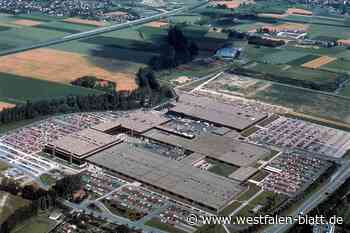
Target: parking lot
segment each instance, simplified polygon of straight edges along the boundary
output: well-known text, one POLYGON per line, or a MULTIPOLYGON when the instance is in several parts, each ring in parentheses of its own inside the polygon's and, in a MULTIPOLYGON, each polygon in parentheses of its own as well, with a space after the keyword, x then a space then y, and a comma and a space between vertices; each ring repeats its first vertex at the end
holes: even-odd
POLYGON ((105 112, 101 113, 86 113, 70 114, 52 117, 6 133, 0 137, 0 160, 4 161, 21 170, 27 173, 31 176, 37 177, 51 170, 59 167, 58 163, 49 160, 37 155, 44 147, 45 144, 49 142, 60 138, 67 135, 103 122, 110 121, 119 117, 122 113, 105 112))
POLYGON ((12 148, 0 143, 0 160, 1 160, 22 171, 34 177, 38 177, 43 174, 53 169, 58 168, 58 164, 53 163, 40 158, 39 157, 30 155, 12 148))
POLYGON ((127 182, 116 177, 114 177, 104 172, 104 170, 95 166, 91 165, 89 165, 88 169, 83 172, 82 175, 82 179, 84 184, 84 188, 92 195, 97 198, 101 197, 126 184, 127 182))
POLYGON ((323 173, 331 166, 331 162, 307 156, 303 154, 296 152, 285 152, 272 161, 265 169, 269 170, 272 173, 264 179, 262 183, 263 189, 267 191, 271 191, 287 195, 292 196, 296 195, 303 191, 310 185, 323 173))
POLYGON ((344 131, 323 126, 296 119, 280 117, 279 118, 265 126, 249 137, 249 140, 256 143, 274 145, 284 148, 293 148, 302 150, 336 159, 341 158, 350 148, 350 134, 344 131))

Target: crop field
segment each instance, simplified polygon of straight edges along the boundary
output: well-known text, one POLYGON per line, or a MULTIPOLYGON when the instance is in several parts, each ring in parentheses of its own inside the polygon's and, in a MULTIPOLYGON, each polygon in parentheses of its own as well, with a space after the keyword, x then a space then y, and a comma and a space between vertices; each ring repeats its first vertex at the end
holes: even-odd
POLYGON ((23 26, 36 26, 42 24, 42 23, 43 22, 39 21, 24 19, 21 19, 14 21, 15 24, 23 26))
POLYGON ((50 22, 38 25, 38 26, 35 27, 45 29, 61 32, 74 33, 90 30, 94 29, 96 27, 92 26, 84 25, 69 23, 61 21, 57 21, 53 22, 50 22))
POLYGON ((130 40, 126 39, 118 38, 103 36, 96 36, 96 37, 84 39, 80 42, 94 44, 98 46, 103 46, 119 48, 123 48, 132 50, 147 51, 154 52, 158 51, 159 52, 161 48, 161 45, 165 43, 163 42, 157 44, 146 41, 134 40, 130 40))
POLYGON ((92 75, 104 79, 116 82, 118 90, 132 90, 136 88, 136 85, 134 75, 110 70, 118 70, 117 67, 121 65, 119 61, 96 57, 87 57, 79 54, 43 48, 29 51, 17 54, 10 55, 0 58, 0 72, 9 73, 16 75, 63 83, 67 84, 76 79, 88 75, 92 75))
POLYGON ((23 104, 28 100, 35 101, 44 99, 48 99, 66 96, 71 95, 79 95, 98 94, 102 92, 96 90, 63 84, 56 83, 47 81, 34 79, 5 73, 0 73, 0 97, 1 101, 13 104, 23 104))
POLYGON ((169 25, 169 23, 164 21, 152 21, 154 22, 149 22, 151 23, 146 24, 146 26, 158 28, 163 28, 161 27, 167 28, 169 25))
POLYGON ((337 72, 350 72, 350 60, 344 59, 338 59, 324 66, 324 68, 336 71, 337 72))
POLYGON ((311 61, 307 62, 302 65, 302 67, 314 69, 319 68, 322 66, 332 62, 336 60, 336 58, 331 57, 327 56, 324 56, 320 57, 311 61))
POLYGON ((292 60, 286 63, 289 65, 295 66, 299 66, 303 64, 318 58, 321 56, 311 54, 307 54, 309 55, 306 55, 302 57, 292 60))
POLYGON ((12 108, 16 106, 17 105, 5 102, 0 101, 0 111, 2 111, 4 109, 12 108))
POLYGON ((338 40, 341 39, 346 39, 350 38, 350 32, 349 27, 345 28, 343 27, 333 26, 315 25, 316 24, 312 25, 309 28, 310 37, 314 39, 314 38, 318 39, 317 38, 327 37, 330 39, 338 40))
POLYGON ((333 80, 335 77, 337 75, 331 72, 319 70, 309 69, 301 67, 293 67, 286 65, 281 65, 261 64, 257 64, 257 65, 250 67, 250 69, 255 71, 264 73, 278 76, 285 77, 297 80, 304 80, 311 81, 315 83, 319 83, 322 84, 330 82, 334 82, 333 80))
POLYGON ((274 53, 265 55, 265 56, 258 58, 259 61, 262 61, 273 64, 283 64, 292 62, 295 60, 300 59, 306 56, 306 53, 301 52, 284 50, 281 50, 274 53))
MULTIPOLYGON (((236 85, 236 90, 232 92, 226 89, 225 92, 221 92, 215 83, 215 81, 206 85, 206 88, 212 90, 222 93, 234 95, 238 92, 240 97, 241 96, 246 98, 255 100, 292 109, 296 112, 308 114, 326 119, 335 120, 349 124, 350 122, 350 110, 348 106, 350 105, 350 99, 341 96, 329 95, 315 91, 277 83, 273 83, 269 81, 260 80, 248 77, 236 76, 231 76, 231 83, 235 83, 244 82, 244 83, 259 82, 259 86, 264 88, 246 88, 244 85, 240 87, 236 85)), ((350 87, 339 94, 350 95, 350 87)))
POLYGON ((274 31, 291 30, 298 30, 307 31, 309 27, 309 25, 308 24, 292 23, 284 23, 275 25, 267 26, 264 27, 269 29, 269 31, 274 31))
MULTIPOLYGON (((283 106, 288 107, 294 109, 294 111, 308 114, 328 119, 335 120, 349 124, 350 122, 350 110, 348 107, 350 103, 350 99, 346 99, 341 97, 332 96, 303 89, 295 88, 289 86, 285 86, 277 84, 270 85, 270 87, 259 92, 252 98, 254 98, 260 101, 283 106)), ((349 89, 343 92, 349 94, 349 89)))
POLYGON ((77 18, 67 18, 62 21, 75 24, 79 24, 92 26, 101 27, 107 25, 103 22, 94 20, 90 20, 77 18))

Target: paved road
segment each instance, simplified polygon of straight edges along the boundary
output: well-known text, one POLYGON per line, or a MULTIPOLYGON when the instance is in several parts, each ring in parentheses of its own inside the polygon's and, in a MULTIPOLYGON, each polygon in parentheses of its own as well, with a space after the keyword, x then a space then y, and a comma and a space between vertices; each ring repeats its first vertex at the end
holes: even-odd
POLYGON ((172 15, 181 13, 192 10, 198 8, 207 4, 209 0, 205 0, 193 5, 184 7, 167 12, 136 20, 128 22, 99 28, 79 33, 72 34, 55 39, 44 42, 41 42, 30 46, 15 48, 16 49, 5 50, 0 52, 0 56, 4 56, 7 55, 26 51, 39 48, 46 47, 67 42, 95 36, 101 34, 105 33, 119 30, 143 24, 168 17, 172 15))
MULTIPOLYGON (((316 193, 311 196, 296 210, 289 215, 295 217, 302 212, 306 214, 319 205, 323 201, 327 198, 326 193, 332 193, 338 189, 350 176, 350 161, 346 161, 331 178, 327 184, 316 193)), ((285 232, 290 229, 293 225, 286 224, 284 225, 272 225, 262 232, 266 233, 281 233, 285 232)))

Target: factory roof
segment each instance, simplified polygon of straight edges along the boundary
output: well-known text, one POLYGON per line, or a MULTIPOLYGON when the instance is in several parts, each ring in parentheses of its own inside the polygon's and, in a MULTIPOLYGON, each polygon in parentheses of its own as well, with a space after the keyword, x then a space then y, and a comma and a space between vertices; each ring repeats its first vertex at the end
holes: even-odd
POLYGON ((110 135, 91 129, 84 129, 84 130, 68 135, 50 143, 46 146, 48 146, 72 155, 79 158, 83 158, 99 151, 117 143, 121 141, 121 136, 114 136, 110 135))
POLYGON ((166 117, 161 113, 154 111, 136 111, 138 112, 133 112, 123 116, 118 119, 118 120, 110 122, 102 123, 98 125, 93 127, 95 129, 104 132, 106 132, 114 128, 121 126, 124 128, 130 129, 137 132, 141 133, 146 131, 154 127, 164 123, 168 121, 170 121, 170 119, 166 117))
POLYGON ((257 168, 251 167, 241 167, 232 173, 229 177, 239 181, 241 182, 245 181, 250 177, 255 174, 258 170, 257 168))
POLYGON ((243 189, 239 182, 210 173, 175 160, 170 160, 167 158, 149 151, 139 148, 127 143, 121 143, 88 158, 87 160, 93 163, 112 170, 144 183, 155 186, 168 192, 193 201, 217 210, 223 207, 239 194, 243 189))
POLYGON ((267 149, 251 144, 235 140, 229 137, 223 136, 219 136, 209 133, 197 136, 193 139, 178 136, 174 134, 157 129, 153 129, 143 134, 145 137, 168 144, 181 147, 191 151, 205 155, 209 157, 229 163, 238 166, 248 166, 254 163, 263 158, 271 153, 271 151, 267 149))
POLYGON ((196 96, 185 93, 181 93, 179 100, 176 104, 171 110, 171 111, 176 113, 185 115, 194 118, 203 120, 223 126, 240 130, 243 130, 263 119, 267 117, 267 113, 255 111, 256 110, 249 109, 244 106, 238 105, 232 105, 215 101, 215 100, 206 97, 200 96, 196 96))

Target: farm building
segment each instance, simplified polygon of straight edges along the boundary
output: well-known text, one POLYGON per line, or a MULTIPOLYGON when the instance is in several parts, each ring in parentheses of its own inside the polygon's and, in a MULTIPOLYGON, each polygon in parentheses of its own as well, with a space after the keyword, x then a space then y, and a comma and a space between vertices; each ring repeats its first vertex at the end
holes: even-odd
POLYGON ((225 47, 217 50, 214 56, 224 60, 231 60, 237 58, 240 54, 241 50, 236 48, 226 47, 225 47))

